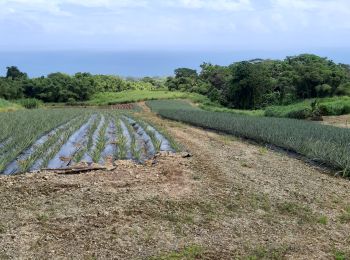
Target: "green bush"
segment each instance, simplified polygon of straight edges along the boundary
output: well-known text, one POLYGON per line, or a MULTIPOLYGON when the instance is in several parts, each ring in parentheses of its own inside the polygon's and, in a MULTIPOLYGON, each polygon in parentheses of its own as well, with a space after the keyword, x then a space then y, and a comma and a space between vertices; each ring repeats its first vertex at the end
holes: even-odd
POLYGON ((312 117, 316 112, 321 116, 331 116, 342 115, 350 113, 350 97, 346 96, 338 97, 315 99, 305 100, 301 102, 285 106, 270 106, 265 109, 265 116, 272 117, 283 117, 299 119, 304 119, 312 117), (316 108, 312 108, 312 104, 315 102, 318 104, 316 108))
POLYGON ((34 98, 29 98, 31 99, 23 99, 17 100, 17 103, 21 105, 27 109, 35 109, 39 108, 42 104, 42 101, 39 100, 34 98))
POLYGON ((270 117, 282 117, 298 119, 304 119, 309 118, 312 114, 312 109, 310 105, 305 103, 296 104, 285 106, 275 106, 267 107, 265 110, 265 116, 270 117))

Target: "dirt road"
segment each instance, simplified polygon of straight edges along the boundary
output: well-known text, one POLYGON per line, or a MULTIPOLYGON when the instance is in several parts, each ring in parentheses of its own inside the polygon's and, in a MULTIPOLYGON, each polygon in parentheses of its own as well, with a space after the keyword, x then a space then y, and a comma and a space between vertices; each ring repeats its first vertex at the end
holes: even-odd
POLYGON ((238 259, 331 259, 339 256, 350 257, 350 180, 334 177, 330 173, 283 154, 241 140, 181 124, 160 119, 147 110, 142 115, 162 126, 194 156, 190 158, 183 158, 179 155, 158 157, 147 166, 138 166, 122 161, 114 172, 98 172, 68 176, 49 174, 28 175, 0 178, 0 259, 15 258, 141 259, 175 259, 238 259))

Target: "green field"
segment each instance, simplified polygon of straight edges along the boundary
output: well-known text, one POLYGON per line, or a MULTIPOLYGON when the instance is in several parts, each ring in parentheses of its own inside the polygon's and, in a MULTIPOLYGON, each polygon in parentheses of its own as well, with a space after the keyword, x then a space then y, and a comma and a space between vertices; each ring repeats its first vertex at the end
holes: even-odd
POLYGON ((333 167, 342 171, 344 176, 350 176, 350 148, 349 144, 350 136, 350 130, 322 125, 312 122, 291 119, 260 117, 255 117, 219 112, 213 112, 187 108, 187 109, 176 108, 175 101, 160 103, 157 101, 151 101, 146 103, 162 117, 187 123, 197 126, 220 131, 237 136, 254 140, 263 143, 271 144, 303 155, 313 160, 333 167))
POLYGON ((99 93, 93 96, 91 100, 85 102, 85 104, 92 105, 98 105, 96 106, 105 105, 111 105, 125 103, 132 103, 149 100, 170 99, 189 99, 195 102, 203 102, 207 100, 207 98, 199 94, 182 92, 172 91, 167 91, 161 90, 163 91, 141 90, 127 90, 129 91, 115 92, 109 92, 99 93))

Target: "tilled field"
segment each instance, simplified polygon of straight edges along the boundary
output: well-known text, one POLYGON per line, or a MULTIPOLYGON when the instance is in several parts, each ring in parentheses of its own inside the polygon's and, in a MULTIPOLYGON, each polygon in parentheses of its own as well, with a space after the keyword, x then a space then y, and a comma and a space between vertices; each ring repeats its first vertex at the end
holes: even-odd
POLYGON ((25 112, 13 113, 6 126, 0 130, 0 173, 7 175, 30 171, 37 171, 45 168, 52 169, 62 169, 82 163, 89 165, 93 163, 104 165, 108 163, 112 163, 116 160, 132 160, 141 163, 150 158, 160 151, 175 152, 172 146, 165 136, 148 123, 140 120, 135 120, 128 115, 112 111, 90 110, 73 110, 42 110, 40 114, 25 112), (36 116, 40 116, 43 121, 37 128, 36 116), (17 122, 23 125, 22 132, 17 132, 17 122))

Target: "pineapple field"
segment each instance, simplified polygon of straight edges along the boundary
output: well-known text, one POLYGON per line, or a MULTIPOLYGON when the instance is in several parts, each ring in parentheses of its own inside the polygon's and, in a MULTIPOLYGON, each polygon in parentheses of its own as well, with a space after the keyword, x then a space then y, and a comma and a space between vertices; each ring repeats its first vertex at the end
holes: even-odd
POLYGON ((62 169, 82 163, 89 165, 93 163, 103 165, 107 163, 112 163, 116 160, 132 160, 138 163, 142 163, 151 158, 160 151, 175 152, 174 145, 158 130, 150 124, 140 119, 133 118, 130 113, 124 113, 117 110, 83 109, 41 109, 33 111, 21 111, 10 113, 2 113, 0 117, 2 122, 6 122, 0 130, 0 173, 7 175, 26 172, 38 171, 42 169, 62 169))

